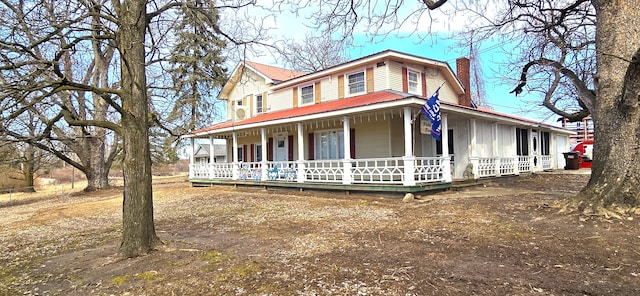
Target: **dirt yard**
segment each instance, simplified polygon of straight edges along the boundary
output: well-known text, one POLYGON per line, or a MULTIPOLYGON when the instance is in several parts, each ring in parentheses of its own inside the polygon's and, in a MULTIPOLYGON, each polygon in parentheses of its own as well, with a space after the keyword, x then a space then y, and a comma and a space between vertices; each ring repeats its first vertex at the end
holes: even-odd
POLYGON ((0 295, 475 295, 640 295, 640 218, 621 220, 559 214, 555 202, 578 191, 589 180, 587 175, 537 174, 523 177, 499 179, 481 186, 420 196, 418 200, 406 203, 400 198, 324 192, 270 191, 256 189, 235 189, 227 187, 191 188, 186 182, 155 185, 156 230, 165 245, 150 255, 133 259, 121 259, 116 254, 119 245, 122 207, 121 191, 116 189, 87 195, 57 194, 0 204, 0 295))

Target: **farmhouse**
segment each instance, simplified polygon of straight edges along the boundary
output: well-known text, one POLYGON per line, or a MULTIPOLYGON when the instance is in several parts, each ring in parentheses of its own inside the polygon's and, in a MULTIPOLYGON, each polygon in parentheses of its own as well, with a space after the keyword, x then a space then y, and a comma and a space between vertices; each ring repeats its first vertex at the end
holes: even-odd
POLYGON ((227 120, 213 126, 191 132, 187 137, 191 139, 190 181, 194 184, 249 184, 305 188, 329 188, 353 190, 374 190, 412 192, 450 186, 452 181, 519 174, 565 167, 562 152, 569 151, 569 137, 573 132, 557 127, 475 106, 470 97, 469 59, 459 58, 456 62, 456 73, 444 62, 391 50, 386 50, 313 73, 303 73, 248 61, 243 62, 236 67, 217 98, 227 102, 227 120), (209 147, 226 140, 226 162, 197 162, 194 157, 197 143, 207 142, 209 147), (433 124, 420 109, 433 94, 438 94, 440 120, 433 124), (432 131, 438 126, 440 141, 433 136, 432 131))

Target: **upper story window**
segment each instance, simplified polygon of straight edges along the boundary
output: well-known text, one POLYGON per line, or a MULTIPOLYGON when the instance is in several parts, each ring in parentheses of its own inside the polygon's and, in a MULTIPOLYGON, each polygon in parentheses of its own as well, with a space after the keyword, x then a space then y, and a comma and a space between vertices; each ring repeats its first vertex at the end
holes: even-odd
POLYGON ((418 72, 413 71, 409 70, 407 78, 408 82, 408 91, 411 93, 418 93, 420 92, 419 85, 419 76, 418 72))
POLYGON ((365 75, 364 71, 360 72, 359 72, 348 75, 348 86, 349 94, 351 95, 365 92, 365 75))
POLYGON ((309 104, 314 102, 314 89, 313 85, 309 85, 309 86, 302 87, 300 92, 301 94, 301 104, 309 104))
POLYGON ((255 96, 256 100, 256 113, 260 113, 264 112, 263 105, 263 95, 260 94, 255 96))
POLYGON ((236 101, 236 106, 242 106, 243 104, 243 100, 241 99, 237 100, 236 101))

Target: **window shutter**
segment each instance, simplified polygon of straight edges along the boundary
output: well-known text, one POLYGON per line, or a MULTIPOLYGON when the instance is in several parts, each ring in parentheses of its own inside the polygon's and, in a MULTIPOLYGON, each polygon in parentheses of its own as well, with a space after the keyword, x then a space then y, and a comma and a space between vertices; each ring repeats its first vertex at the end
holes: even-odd
POLYGON ((293 108, 298 107, 298 89, 299 88, 295 87, 293 89, 293 108))
POLYGON ((267 160, 269 161, 273 161, 273 151, 274 153, 273 148, 274 140, 271 136, 269 139, 268 137, 267 152, 267 160))
POLYGON ((374 90, 374 73, 373 68, 367 68, 366 71, 366 92, 369 93, 373 92, 374 90))
POLYGON ((263 96, 262 99, 263 97, 262 110, 263 108, 262 113, 267 112, 267 92, 265 92, 267 91, 263 92, 263 96))
POLYGON ((320 82, 316 82, 314 87, 315 95, 315 103, 320 103, 321 101, 321 84, 320 82))
POLYGON ((402 70, 402 91, 406 93, 408 92, 408 71, 406 67, 403 67, 402 70))
POLYGON ((424 72, 422 73, 421 74, 422 93, 422 96, 425 97, 427 96, 427 91, 426 76, 424 72))
POLYGON ((251 162, 255 162, 255 148, 254 144, 251 144, 250 146, 251 150, 250 155, 251 156, 250 160, 251 162))
POLYGON ((309 133, 308 136, 308 150, 309 154, 308 156, 308 160, 313 160, 315 159, 314 144, 314 133, 309 133))
POLYGON ((288 138, 288 160, 290 161, 294 160, 294 150, 293 135, 289 135, 288 138))
POLYGON ((344 77, 345 76, 342 75, 338 76, 338 98, 341 99, 345 97, 344 92, 344 77))
POLYGON ((247 162, 247 145, 243 145, 243 161, 246 162, 247 162))
POLYGON ((350 150, 351 158, 354 159, 356 158, 356 154, 355 153, 356 151, 355 146, 356 148, 355 137, 355 130, 356 129, 352 128, 350 130, 350 150))

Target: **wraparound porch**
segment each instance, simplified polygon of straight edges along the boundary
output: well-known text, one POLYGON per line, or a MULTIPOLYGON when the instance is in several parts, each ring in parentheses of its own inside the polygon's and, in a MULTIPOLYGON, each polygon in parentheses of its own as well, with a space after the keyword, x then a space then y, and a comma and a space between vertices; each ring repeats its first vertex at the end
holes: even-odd
MULTIPOLYGON (((327 160, 241 162, 230 163, 190 164, 189 178, 193 184, 234 184, 279 187, 312 188, 346 190, 413 192, 449 188, 453 180, 451 169, 455 164, 448 157, 393 157, 383 158, 327 160)), ((536 156, 490 157, 476 157, 469 159, 472 174, 480 178, 518 175, 525 172, 534 172, 552 169, 553 155, 536 156)))

